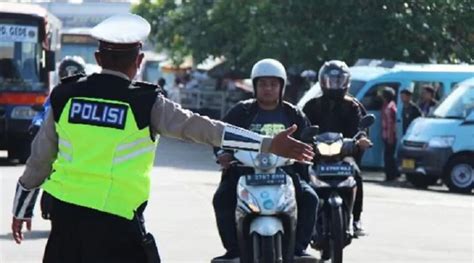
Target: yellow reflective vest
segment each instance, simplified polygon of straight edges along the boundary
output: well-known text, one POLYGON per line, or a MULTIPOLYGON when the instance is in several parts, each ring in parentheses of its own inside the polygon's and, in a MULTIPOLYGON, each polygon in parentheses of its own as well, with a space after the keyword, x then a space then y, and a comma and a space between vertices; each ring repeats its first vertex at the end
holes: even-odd
POLYGON ((149 174, 153 166, 155 151, 157 140, 151 140, 149 127, 139 129, 130 105, 126 102, 86 97, 73 97, 68 99, 56 124, 56 129, 59 138, 57 158, 53 165, 53 172, 43 185, 45 191, 62 201, 112 214, 131 220, 136 209, 148 199, 150 186, 149 174))

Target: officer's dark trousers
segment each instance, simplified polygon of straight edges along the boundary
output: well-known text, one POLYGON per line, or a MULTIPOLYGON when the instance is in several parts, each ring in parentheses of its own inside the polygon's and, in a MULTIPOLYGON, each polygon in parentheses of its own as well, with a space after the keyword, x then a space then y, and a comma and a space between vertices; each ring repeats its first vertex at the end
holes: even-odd
MULTIPOLYGON (((235 212, 237 200, 236 190, 240 172, 235 168, 231 168, 222 174, 221 181, 215 194, 214 193, 213 204, 215 212, 218 229, 223 245, 227 251, 238 254, 239 250, 237 238, 235 212)), ((300 181, 295 184, 296 197, 297 199, 298 218, 295 249, 297 251, 302 251, 307 247, 311 239, 313 228, 316 218, 316 212, 318 204, 318 197, 312 188, 305 181, 300 181)))
POLYGON ((52 227, 45 251, 43 263, 102 263, 106 262, 137 263, 141 263, 146 262, 144 250, 141 246, 140 234, 138 228, 134 222, 116 216, 90 209, 66 203, 53 198, 52 227))

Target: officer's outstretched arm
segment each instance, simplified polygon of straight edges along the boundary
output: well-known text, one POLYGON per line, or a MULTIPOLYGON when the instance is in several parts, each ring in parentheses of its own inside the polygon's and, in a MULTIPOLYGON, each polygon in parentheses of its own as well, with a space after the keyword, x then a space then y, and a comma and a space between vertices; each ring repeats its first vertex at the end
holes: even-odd
POLYGON ((177 138, 208 144, 214 146, 231 149, 241 149, 254 151, 271 152, 282 156, 299 160, 309 160, 312 156, 312 147, 290 137, 290 135, 296 130, 296 125, 272 138, 262 136, 256 133, 219 121, 211 119, 181 108, 179 105, 159 95, 151 112, 151 128, 153 135, 160 134, 166 136, 177 138))
POLYGON ((51 173, 52 165, 56 157, 58 149, 58 137, 55 128, 52 111, 48 111, 45 120, 32 143, 30 156, 26 164, 26 168, 23 174, 19 179, 16 188, 13 208, 12 231, 14 239, 19 244, 23 238, 22 231, 23 223, 26 223, 28 229, 31 229, 31 219, 33 215, 34 206, 39 192, 39 187, 43 182, 51 173))

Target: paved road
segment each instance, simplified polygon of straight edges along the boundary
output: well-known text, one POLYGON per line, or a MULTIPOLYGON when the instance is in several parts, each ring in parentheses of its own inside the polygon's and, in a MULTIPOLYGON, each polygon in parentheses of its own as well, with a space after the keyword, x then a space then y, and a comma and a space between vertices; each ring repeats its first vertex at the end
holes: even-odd
MULTIPOLYGON (((345 251, 345 262, 431 262, 470 263, 474 262, 473 226, 474 222, 473 196, 448 193, 444 187, 438 187, 425 191, 413 190, 404 183, 387 184, 380 182, 381 176, 376 173, 369 173, 367 177, 365 210, 363 220, 370 235, 355 241, 345 251)), ((162 138, 157 155, 156 166, 153 171, 151 200, 146 212, 147 226, 157 239, 164 263, 192 263, 209 262, 212 257, 223 253, 215 224, 212 206, 212 196, 219 180, 219 174, 208 147, 162 138)), ((0 262, 40 262, 48 233, 49 222, 37 217, 33 223, 33 231, 27 235, 27 239, 21 246, 15 245, 10 236, 11 208, 15 184, 24 167, 10 164, 0 157, 0 262)), ((39 205, 35 213, 39 216, 39 205)))

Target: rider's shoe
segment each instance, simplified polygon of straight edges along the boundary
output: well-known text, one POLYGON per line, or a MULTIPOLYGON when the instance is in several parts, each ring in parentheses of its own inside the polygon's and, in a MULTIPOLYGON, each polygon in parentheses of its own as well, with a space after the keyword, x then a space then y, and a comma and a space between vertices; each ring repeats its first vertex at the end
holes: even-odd
POLYGON ((240 259, 239 254, 240 253, 229 251, 224 254, 224 255, 217 257, 216 257, 211 260, 211 263, 240 263, 240 259))
POLYGON ((356 221, 355 220, 353 224, 354 232, 354 236, 357 237, 362 236, 366 236, 367 234, 367 232, 363 229, 362 224, 360 220, 356 221))

